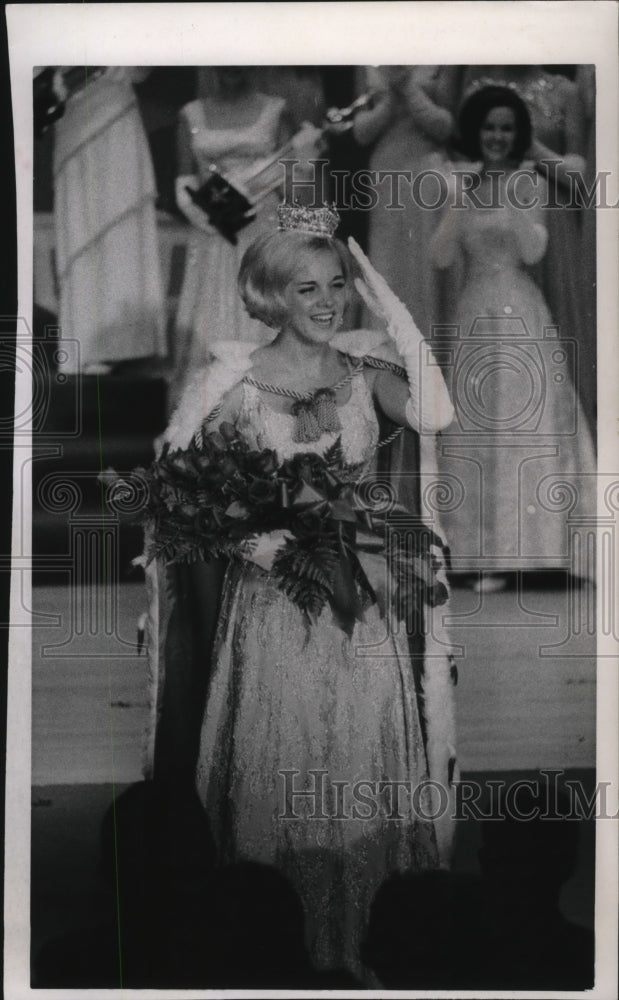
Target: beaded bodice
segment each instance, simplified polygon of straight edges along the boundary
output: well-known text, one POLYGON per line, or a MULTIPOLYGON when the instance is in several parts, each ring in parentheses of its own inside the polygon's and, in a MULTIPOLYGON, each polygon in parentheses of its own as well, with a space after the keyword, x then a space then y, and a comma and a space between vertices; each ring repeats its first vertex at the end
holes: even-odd
POLYGON ((467 256, 469 271, 473 274, 480 272, 485 277, 489 273, 503 273, 521 269, 522 262, 518 244, 509 219, 500 209, 473 210, 469 214, 463 234, 463 243, 467 256))

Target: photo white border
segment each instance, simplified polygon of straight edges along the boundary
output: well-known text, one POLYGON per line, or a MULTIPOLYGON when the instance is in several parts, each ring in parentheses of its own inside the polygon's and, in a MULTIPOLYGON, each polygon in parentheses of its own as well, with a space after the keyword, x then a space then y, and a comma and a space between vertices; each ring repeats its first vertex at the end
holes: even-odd
MULTIPOLYGON (((32 238, 33 234, 32 173, 32 67, 46 65, 212 65, 220 64, 289 65, 588 63, 597 66, 597 168, 609 170, 608 201, 617 204, 617 6, 612 0, 544 2, 468 2, 341 3, 53 4, 7 5, 18 205, 18 313, 32 330, 32 238)), ((5 865, 5 994, 8 998, 80 996, 83 991, 29 989, 30 753, 31 691, 31 630, 21 602, 24 596, 29 607, 29 582, 22 594, 16 573, 11 586, 11 629, 9 643, 5 865)), ((617 441, 619 410, 619 356, 616 278, 617 212, 598 212, 598 364, 599 472, 615 473, 619 468, 617 441)), ((597 983, 589 998, 609 1000, 616 990, 617 894, 617 823, 597 823, 596 919, 597 983)), ((617 649, 609 643, 598 665, 597 780, 613 780, 608 799, 611 813, 617 812, 617 712, 618 694, 617 649)), ((21 462, 29 455, 27 447, 15 453, 13 538, 30 536, 21 530, 20 517, 30 518, 29 497, 23 509, 21 462)), ((535 997, 535 992, 402 991, 388 995, 413 997, 448 996, 535 997)), ((170 990, 88 990, 92 999, 112 997, 171 997, 170 990)), ((31 394, 27 371, 16 381, 16 414, 28 407, 31 394)), ((174 991, 174 996, 213 997, 217 991, 174 991)), ((389 991, 363 991, 363 997, 385 996, 389 991)), ((547 998, 585 995, 549 991, 547 998)), ((333 991, 330 996, 352 996, 351 992, 333 991)), ((276 996, 254 990, 253 996, 276 996)))

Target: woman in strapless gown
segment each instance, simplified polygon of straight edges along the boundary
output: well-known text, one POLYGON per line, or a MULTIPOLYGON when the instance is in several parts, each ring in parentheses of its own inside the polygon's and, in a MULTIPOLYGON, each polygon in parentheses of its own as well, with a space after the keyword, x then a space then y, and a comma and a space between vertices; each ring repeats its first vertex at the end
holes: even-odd
MULTIPOLYGON (((495 207, 480 207, 472 201, 467 210, 447 208, 433 244, 434 264, 443 269, 462 259, 466 278, 452 319, 458 334, 448 344, 451 388, 457 419, 442 439, 440 469, 455 491, 455 500, 442 519, 455 569, 463 571, 485 570, 489 573, 567 567, 569 559, 568 516, 595 515, 595 453, 587 421, 571 378, 570 345, 558 331, 544 297, 527 270, 542 261, 548 238, 543 208, 534 206, 535 197, 544 204, 544 192, 533 170, 522 169, 522 159, 531 137, 527 108, 511 88, 489 86, 474 93, 463 106, 460 118, 463 143, 482 159, 467 166, 482 179, 477 193, 482 203, 490 205, 490 171, 502 171, 502 187, 495 207), (524 209, 511 205, 505 189, 520 166, 517 198, 531 207, 524 209)), ((484 589, 491 589, 489 576, 484 589)))
MULTIPOLYGON (((249 317, 236 288, 236 279, 242 257, 246 249, 261 232, 271 231, 276 225, 276 211, 280 197, 273 191, 259 204, 255 219, 238 233, 236 246, 206 222, 193 215, 192 221, 200 221, 201 229, 193 225, 188 247, 184 279, 177 312, 173 342, 173 374, 171 390, 171 403, 177 400, 185 376, 207 360, 210 342, 222 339, 247 340, 256 343, 267 342, 273 335, 263 324, 249 317)), ((217 85, 217 90, 185 105, 180 111, 178 169, 181 190, 185 184, 196 189, 208 178, 212 165, 232 180, 262 158, 276 151, 289 136, 284 99, 251 90, 249 75, 242 69, 222 69, 210 75, 217 85)))

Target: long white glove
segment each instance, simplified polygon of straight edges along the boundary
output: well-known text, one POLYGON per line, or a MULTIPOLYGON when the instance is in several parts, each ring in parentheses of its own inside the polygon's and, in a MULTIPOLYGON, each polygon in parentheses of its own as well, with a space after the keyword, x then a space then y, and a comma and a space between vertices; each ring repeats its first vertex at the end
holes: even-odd
POLYGON ((548 233, 542 208, 544 191, 541 198, 539 188, 546 183, 539 176, 534 180, 533 168, 532 164, 528 175, 521 166, 520 183, 512 193, 512 198, 503 192, 501 203, 504 211, 508 213, 510 227, 518 243, 519 252, 524 263, 530 265, 538 263, 546 252, 548 241, 548 233), (518 199, 514 204, 514 197, 518 199))
POLYGON ((349 249, 361 268, 363 279, 354 279, 357 289, 371 311, 386 324, 387 332, 393 341, 407 374, 410 397, 406 409, 406 416, 410 425, 421 433, 435 433, 449 426, 454 417, 454 409, 439 366, 434 359, 428 345, 405 306, 390 289, 386 281, 373 267, 352 236, 348 241, 349 249))
POLYGON ((207 216, 194 202, 185 188, 189 187, 197 191, 200 186, 199 178, 195 175, 184 175, 176 178, 175 185, 176 204, 180 210, 192 225, 204 232, 211 234, 217 234, 217 230, 209 221, 207 216))

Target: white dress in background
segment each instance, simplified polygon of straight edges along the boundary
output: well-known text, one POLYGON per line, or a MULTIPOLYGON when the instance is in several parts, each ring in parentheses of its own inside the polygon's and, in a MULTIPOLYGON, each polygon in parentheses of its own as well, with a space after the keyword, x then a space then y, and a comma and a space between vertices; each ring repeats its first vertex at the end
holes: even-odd
MULTIPOLYGON (((589 422, 593 427, 596 417, 596 332, 595 315, 589 304, 592 297, 595 302, 595 239, 589 241, 587 256, 582 253, 582 227, 585 217, 582 210, 575 210, 571 188, 555 182, 551 173, 549 203, 560 206, 547 210, 548 248, 534 275, 562 338, 573 340, 577 346, 577 355, 571 375, 589 422)), ((560 160, 587 156, 580 167, 571 167, 584 175, 587 186, 591 187, 595 172, 595 141, 587 148, 585 107, 578 85, 560 74, 532 65, 524 75, 517 68, 515 73, 509 66, 468 67, 464 75, 463 94, 481 78, 503 85, 514 85, 527 106, 533 127, 533 139, 541 141, 560 160)), ((589 212, 589 225, 595 226, 595 213, 589 212)))
MULTIPOLYGON (((165 316, 155 210, 156 187, 150 152, 131 81, 130 68, 112 68, 67 100, 65 113, 55 126, 54 165, 54 210, 56 237, 56 265, 59 287, 59 320, 63 338, 78 340, 80 347, 80 371, 94 365, 150 357, 163 357, 166 353, 165 316)), ((69 362, 59 367, 73 375, 74 352, 68 352, 69 362)))
MULTIPOLYGON (((189 244, 184 281, 177 314, 174 342, 174 368, 179 382, 198 366, 205 363, 211 342, 222 339, 234 339, 267 342, 273 338, 273 332, 259 322, 249 317, 237 289, 237 279, 241 260, 246 249, 261 233, 274 231, 277 227, 277 207, 281 197, 274 191, 261 202, 255 220, 239 232, 237 245, 232 244, 217 232, 207 233, 193 228, 189 244)), ((232 180, 261 158, 276 151, 285 100, 264 96, 262 108, 257 118, 251 124, 233 128, 212 128, 206 123, 202 101, 196 100, 183 107, 181 113, 190 132, 196 171, 201 183, 208 179, 211 164, 232 180)))
POLYGON ((456 499, 442 515, 442 525, 452 553, 454 569, 465 571, 481 569, 504 571, 566 568, 569 555, 568 517, 596 516, 595 450, 585 414, 571 379, 570 341, 565 341, 554 323, 542 293, 525 268, 509 216, 501 210, 471 208, 460 231, 458 253, 464 259, 466 278, 452 319, 459 333, 449 345, 451 395, 456 411, 456 420, 441 436, 439 470, 456 499))
POLYGON ((369 165, 372 172, 409 171, 410 179, 398 187, 392 175, 375 185, 377 201, 369 216, 368 255, 372 263, 407 308, 424 336, 430 336, 431 325, 435 320, 436 276, 432 271, 428 245, 441 216, 437 212, 425 210, 419 201, 425 197, 431 202, 436 196, 430 184, 414 197, 412 185, 430 155, 442 150, 452 131, 453 119, 451 108, 443 105, 451 98, 453 69, 449 67, 430 66, 370 67, 366 68, 365 89, 376 92, 379 98, 374 108, 358 112, 353 132, 362 145, 372 142, 369 165))

